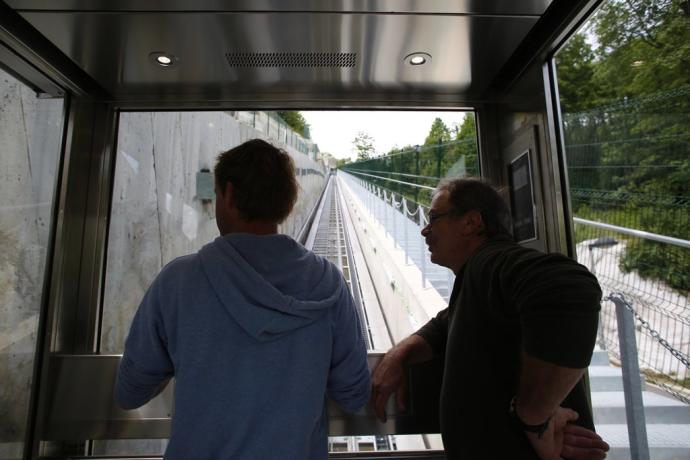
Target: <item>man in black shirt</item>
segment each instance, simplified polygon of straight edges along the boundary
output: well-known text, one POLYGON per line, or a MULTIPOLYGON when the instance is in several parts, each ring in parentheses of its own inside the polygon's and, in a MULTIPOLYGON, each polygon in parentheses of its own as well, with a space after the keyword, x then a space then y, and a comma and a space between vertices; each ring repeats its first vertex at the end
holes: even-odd
POLYGON ((601 291, 595 278, 582 266, 561 254, 546 254, 519 246, 510 235, 510 215, 506 204, 492 187, 478 180, 454 179, 440 184, 432 202, 428 224, 422 231, 430 250, 432 262, 450 268, 457 276, 448 307, 415 333, 390 350, 373 373, 372 404, 380 419, 385 420, 385 404, 395 390, 400 405, 404 399, 404 366, 434 358, 442 360, 444 368, 440 399, 440 420, 444 446, 449 459, 509 458, 514 459, 603 459, 609 446, 594 432, 583 376, 590 360, 596 334, 601 291))

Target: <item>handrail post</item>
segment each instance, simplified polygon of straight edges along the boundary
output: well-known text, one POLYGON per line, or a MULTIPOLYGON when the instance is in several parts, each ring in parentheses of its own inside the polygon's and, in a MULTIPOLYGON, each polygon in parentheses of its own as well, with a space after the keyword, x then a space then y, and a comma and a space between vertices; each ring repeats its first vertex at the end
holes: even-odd
MULTIPOLYGON (((425 251, 425 247, 424 249, 425 242, 424 238, 419 238, 420 246, 420 260, 422 279, 422 287, 426 289, 426 274, 425 251)), ((423 229, 425 225, 424 222, 424 214, 420 204, 417 202, 417 210, 419 214, 419 223, 421 228, 423 229)))
POLYGON ((385 196, 383 192, 379 186, 377 190, 378 191, 377 195, 379 199, 378 206, 378 213, 377 218, 379 225, 383 227, 383 217, 382 219, 383 211, 383 206, 385 198, 385 196))
POLYGON ((394 247, 395 249, 398 245, 397 238, 397 226, 396 222, 397 214, 397 207, 395 201, 395 196, 393 192, 391 192, 391 198, 393 222, 392 221, 393 229, 393 239, 394 247))
POLYGON ((384 229, 384 233, 388 233, 390 236, 390 230, 388 226, 390 224, 389 219, 389 209, 386 190, 384 188, 383 194, 384 202, 383 215, 384 229))
POLYGON ((615 304, 617 318, 624 392, 631 459, 636 460, 649 460, 650 458, 646 428, 641 382, 635 333, 634 316, 625 299, 620 293, 614 293, 607 298, 615 304))
POLYGON ((407 266, 409 262, 409 251, 407 223, 406 220, 408 211, 407 206, 406 199, 407 198, 403 197, 401 203, 403 218, 404 241, 405 263, 407 266))

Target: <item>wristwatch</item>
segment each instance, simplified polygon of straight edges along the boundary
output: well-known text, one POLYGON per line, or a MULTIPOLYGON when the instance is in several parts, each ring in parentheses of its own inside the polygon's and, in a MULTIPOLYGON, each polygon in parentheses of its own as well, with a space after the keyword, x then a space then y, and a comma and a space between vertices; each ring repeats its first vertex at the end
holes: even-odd
POLYGON ((510 402, 509 414, 514 423, 522 430, 528 432, 537 434, 538 439, 541 439, 544 433, 548 427, 551 419, 551 416, 544 422, 540 424, 534 425, 527 424, 522 421, 517 414, 515 406, 516 400, 516 396, 514 396, 510 402))

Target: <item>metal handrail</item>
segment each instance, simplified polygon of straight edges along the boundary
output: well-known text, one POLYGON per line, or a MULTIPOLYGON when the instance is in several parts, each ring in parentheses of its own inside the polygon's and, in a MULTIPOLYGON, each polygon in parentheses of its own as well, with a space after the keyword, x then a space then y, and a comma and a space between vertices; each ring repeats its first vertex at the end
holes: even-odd
POLYGON ((624 234, 673 245, 690 249, 690 241, 644 231, 593 221, 576 217, 573 217, 573 222, 602 229, 615 231, 624 234))
POLYGON ((373 175, 365 173, 357 172, 353 171, 353 175, 354 174, 371 177, 388 181, 402 184, 424 189, 432 190, 432 191, 437 189, 434 187, 426 186, 418 184, 408 183, 410 182, 401 181, 380 176, 373 175))
POLYGON ((370 170, 354 169, 348 168, 343 170, 352 173, 352 172, 375 173, 379 173, 393 175, 409 177, 415 178, 428 179, 438 181, 440 178, 432 176, 425 176, 412 174, 393 172, 374 170, 370 170))
POLYGON ((425 238, 419 236, 419 231, 428 224, 428 220, 423 209, 428 207, 407 198, 403 194, 385 188, 357 176, 352 171, 341 171, 344 175, 360 186, 367 196, 362 203, 376 221, 386 230, 396 247, 400 247, 404 251, 406 264, 411 259, 410 252, 422 255, 416 263, 421 273, 421 282, 424 289, 431 283, 436 289, 447 289, 448 295, 443 298, 448 298, 453 284, 453 274, 449 269, 445 276, 445 280, 441 281, 437 278, 432 282, 429 277, 431 269, 425 256, 426 248, 425 238), (394 237, 398 232, 400 214, 418 226, 417 236, 411 239, 407 228, 407 222, 403 221, 403 230, 402 241, 398 241, 394 237), (409 203, 413 203, 417 206, 414 212, 410 211, 409 203), (386 227, 389 223, 391 225, 390 232, 386 227), (400 201, 396 200, 395 195, 399 196, 400 201), (392 208, 394 210, 392 214, 388 211, 392 208))

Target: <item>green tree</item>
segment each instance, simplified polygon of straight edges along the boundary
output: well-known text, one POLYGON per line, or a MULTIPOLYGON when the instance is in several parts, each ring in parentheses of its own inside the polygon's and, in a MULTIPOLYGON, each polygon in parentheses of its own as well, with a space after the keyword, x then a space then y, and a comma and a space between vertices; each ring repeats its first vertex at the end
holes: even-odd
POLYGON ((454 150, 455 156, 464 158, 466 175, 473 176, 480 176, 477 145, 477 135, 475 115, 473 112, 467 112, 464 117, 460 125, 456 134, 454 150))
POLYGON ((424 145, 434 145, 447 142, 451 140, 451 135, 450 131, 443 121, 439 118, 435 118, 433 122, 428 135, 425 140, 424 145))
POLYGON ((556 58, 558 73, 558 87, 562 111, 568 113, 579 112, 594 107, 598 102, 597 86, 592 82, 594 77, 595 55, 591 46, 586 42, 585 33, 579 33, 574 35, 558 53, 556 58))
MULTIPOLYGON (((602 5, 586 31, 573 37, 557 56, 559 85, 564 116, 566 152, 576 215, 685 239, 690 239, 688 208, 690 201, 690 132, 690 0, 609 0, 602 5)), ((620 266, 625 270, 635 270, 642 275, 660 278, 679 290, 690 290, 689 259, 655 243, 645 242, 628 244, 620 266)))
POLYGON ((278 111, 277 114, 282 118, 285 123, 289 126, 296 132, 305 138, 310 138, 309 129, 309 125, 305 119, 300 112, 296 111, 278 111))
POLYGON ((671 89, 688 85, 690 80, 690 2, 686 0, 612 0, 604 4, 594 17, 594 29, 599 45, 596 52, 599 63, 596 69, 595 76, 596 83, 611 100, 619 100, 623 97, 634 97, 657 92, 661 89, 671 89))
POLYGON ((349 164, 353 161, 352 160, 351 158, 340 158, 342 159, 337 159, 337 168, 341 168, 348 164, 349 164))
POLYGON ((352 142, 357 156, 357 161, 363 160, 367 160, 374 156, 375 152, 374 143, 374 139, 367 133, 363 131, 359 131, 352 142))

